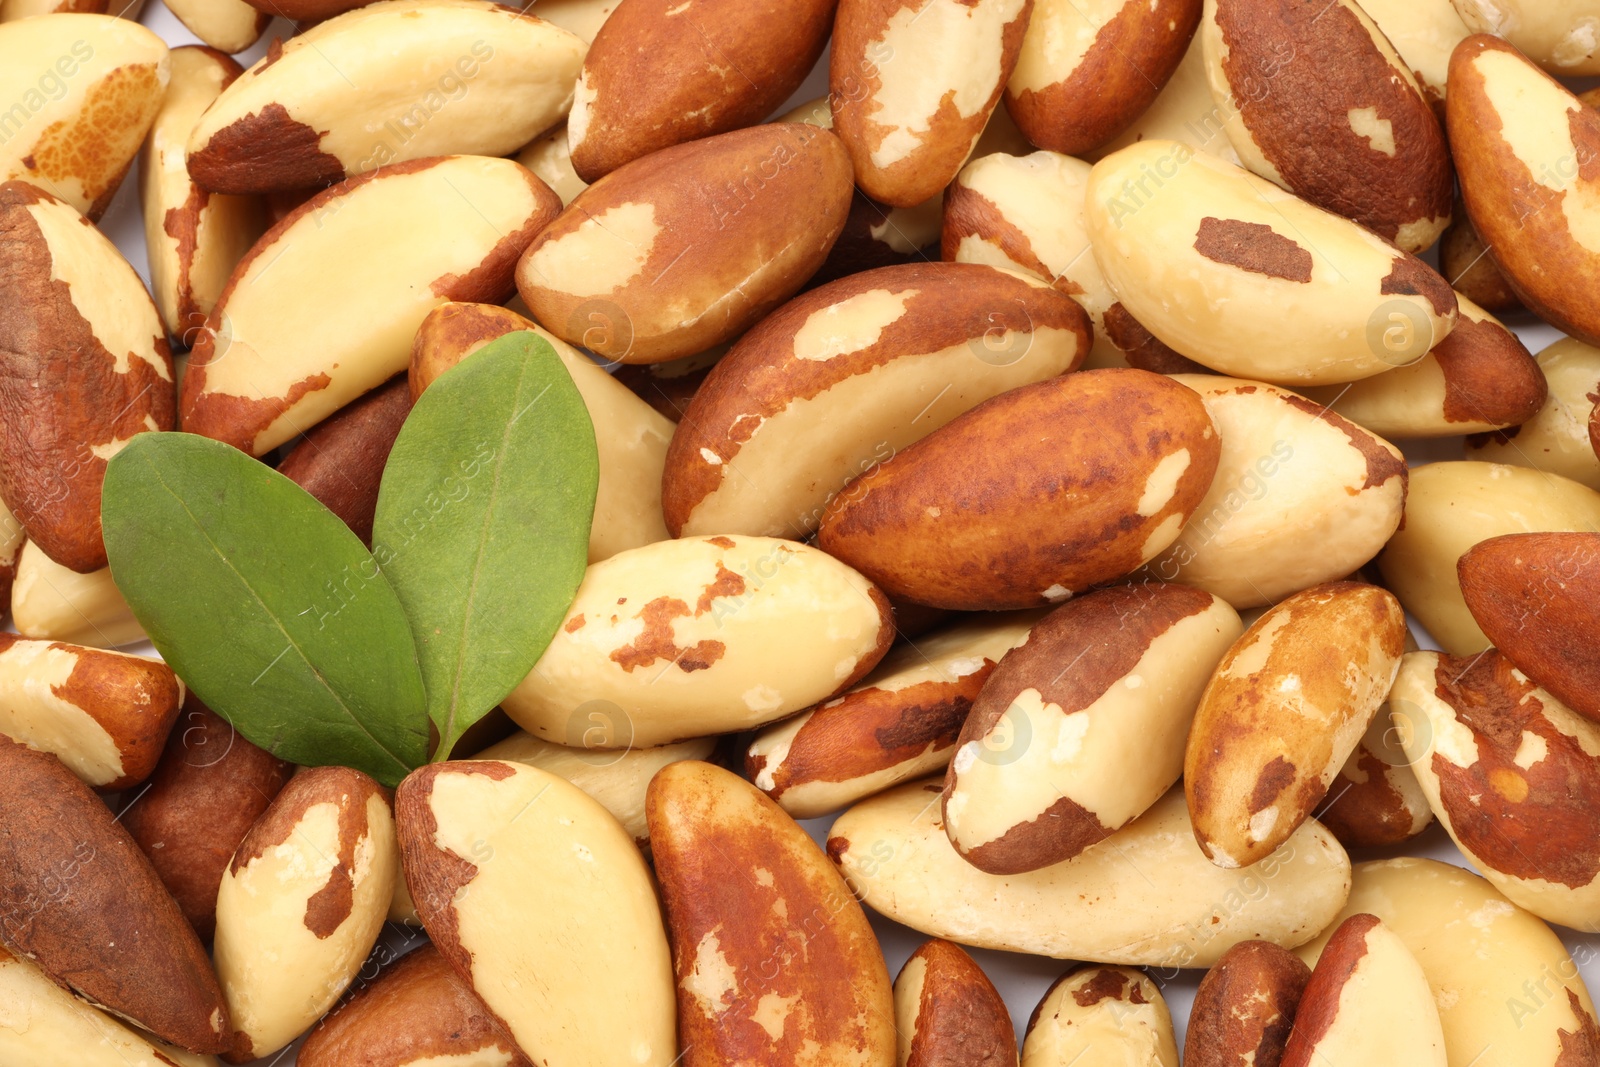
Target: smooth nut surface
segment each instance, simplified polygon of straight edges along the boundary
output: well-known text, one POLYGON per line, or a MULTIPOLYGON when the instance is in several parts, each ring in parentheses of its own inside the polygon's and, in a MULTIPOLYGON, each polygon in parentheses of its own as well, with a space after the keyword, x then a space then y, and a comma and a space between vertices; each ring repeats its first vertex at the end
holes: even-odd
POLYGON ((1311 969, 1296 956, 1279 946, 1263 941, 1244 941, 1230 948, 1206 974, 1196 991, 1187 1026, 1183 1061, 1190 1067, 1277 1067, 1280 1063, 1311 969))
POLYGON ((1557 0, 1553 3, 1534 0, 1452 0, 1461 19, 1476 33, 1493 34, 1502 37, 1552 74, 1565 77, 1600 73, 1600 57, 1597 53, 1597 37, 1600 33, 1600 7, 1591 0, 1557 0))
POLYGON ((168 7, 179 20, 205 44, 226 54, 242 52, 259 40, 272 19, 272 15, 241 0, 174 0, 168 7))
POLYGON ((1414 76, 1424 95, 1442 117, 1448 79, 1449 60, 1456 45, 1471 34, 1450 0, 1361 0, 1360 7, 1387 39, 1414 76))
POLYGON ((1179 1062, 1170 1013, 1157 985, 1142 972, 1124 967, 1090 965, 1077 968, 1056 981, 1035 1009, 1029 1022, 1021 1058, 1022 1067, 1051 1067, 1078 1062, 1136 1063, 1159 1067, 1177 1067, 1179 1062))
POLYGON ((23 636, 112 649, 146 640, 146 635, 113 581, 108 567, 83 575, 53 561, 33 542, 25 542, 18 554, 10 604, 13 622, 23 636))
POLYGON ((898 1063, 903 1067, 1018 1067, 1018 1049, 1010 1014, 1002 997, 976 962, 960 947, 948 941, 930 940, 919 947, 909 958, 894 982, 895 1023, 898 1037, 898 1063))
POLYGON ((1367 731, 1330 785, 1325 799, 1313 815, 1349 849, 1397 845, 1421 833, 1433 820, 1432 810, 1400 740, 1403 731, 1411 727, 1411 718, 1405 714, 1397 724, 1387 703, 1377 710, 1367 731))
POLYGON ((1169 140, 1184 143, 1194 150, 1209 153, 1236 165, 1241 162, 1226 133, 1225 116, 1212 97, 1202 41, 1197 33, 1192 39, 1176 69, 1152 104, 1121 134, 1101 149, 1085 156, 1092 162, 1144 140, 1169 140))
POLYGON ((1600 398, 1600 349, 1581 341, 1567 337, 1540 351, 1536 365, 1549 386, 1543 406, 1515 425, 1471 438, 1465 447, 1468 459, 1530 467, 1566 477, 1600 491, 1600 464, 1587 429, 1600 398))

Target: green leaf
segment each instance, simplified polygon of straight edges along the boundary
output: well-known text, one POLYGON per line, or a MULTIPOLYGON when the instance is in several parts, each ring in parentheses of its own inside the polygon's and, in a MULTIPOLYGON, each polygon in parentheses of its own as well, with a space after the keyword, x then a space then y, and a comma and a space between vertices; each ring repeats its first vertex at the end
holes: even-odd
POLYGON ((372 557, 346 525, 295 483, 229 445, 189 433, 139 433, 107 465, 102 502, 104 536, 114 580, 160 653, 201 698, 255 744, 301 765, 346 764, 392 786, 427 757, 425 695, 413 641, 399 601, 372 557))
POLYGON ((373 551, 394 586, 412 626, 428 696, 428 713, 440 734, 435 759, 447 758, 463 732, 495 707, 534 668, 570 607, 585 571, 599 469, 593 428, 584 401, 554 349, 534 332, 520 331, 498 338, 440 376, 419 398, 396 441, 385 468, 374 522, 373 551))

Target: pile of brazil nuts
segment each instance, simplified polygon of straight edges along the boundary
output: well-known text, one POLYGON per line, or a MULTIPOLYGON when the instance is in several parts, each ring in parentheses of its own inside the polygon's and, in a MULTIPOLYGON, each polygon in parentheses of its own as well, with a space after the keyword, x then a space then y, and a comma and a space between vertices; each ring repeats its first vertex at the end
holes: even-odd
MULTIPOLYGON (((0 633, 0 1067, 268 1064, 344 1067, 1600 1067, 1600 1022, 1584 976, 1600 977, 1600 105, 1600 0, 535 0, 167 0, 142 12, 102 0, 0 0, 0 596, 16 632, 0 633), (387 568, 384 503, 420 461, 406 434, 450 402, 472 413, 471 372, 516 350, 565 390, 500 420, 507 441, 570 401, 594 431, 556 442, 598 469, 583 500, 517 529, 528 559, 565 537, 576 557, 542 644, 463 656, 462 677, 525 657, 495 698, 446 730, 432 709, 405 723, 423 754, 390 775, 351 758, 390 709, 352 709, 353 749, 334 746, 291 698, 263 728, 259 697, 182 668, 140 562, 123 555, 117 460, 187 440, 240 467, 237 501, 279 486, 373 565, 283 631, 351 648, 387 568)), ((266 516, 253 549, 168 568, 155 584, 219 649, 250 644, 252 623, 210 594, 218 570, 258 583, 302 520, 266 516)), ((417 534, 442 539, 453 507, 516 507, 522 484, 487 446, 417 534)), ((477 588, 554 589, 504 567, 472 575, 477 588)), ((196 513, 192 525, 219 547, 238 533, 196 513)))

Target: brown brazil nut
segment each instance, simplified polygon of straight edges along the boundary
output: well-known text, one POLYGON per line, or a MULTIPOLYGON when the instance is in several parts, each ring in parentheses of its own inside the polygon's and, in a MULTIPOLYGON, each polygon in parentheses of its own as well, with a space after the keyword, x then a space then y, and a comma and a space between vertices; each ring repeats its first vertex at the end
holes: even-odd
POLYGON ((1168 547, 1211 484, 1221 445, 1203 402, 1193 391, 1160 375, 1127 369, 1081 372, 1025 386, 985 402, 854 481, 830 503, 819 530, 819 546, 865 573, 892 595, 956 610, 1037 607, 1130 572, 1168 547), (982 509, 953 508, 951 501, 979 493, 982 509))
POLYGON ((1600 398, 1600 349, 1575 338, 1562 338, 1539 352, 1535 367, 1548 387, 1541 406, 1514 425, 1469 437, 1465 452, 1466 458, 1529 467, 1565 477, 1600 491, 1600 458, 1596 457, 1588 427, 1600 398))
POLYGON ((1397 725, 1387 703, 1378 709, 1366 733, 1328 788, 1328 795, 1313 815, 1348 848, 1389 846, 1399 844, 1421 833, 1433 821, 1433 812, 1400 741, 1402 731, 1411 728, 1412 719, 1404 714, 1397 725))
POLYGON ((1279 1067, 1294 1019, 1311 970, 1301 959, 1283 948, 1266 941, 1243 941, 1230 948, 1200 982, 1189 1017, 1183 1058, 1187 1067, 1279 1067))
POLYGON ((1473 224, 1464 206, 1458 199, 1450 225, 1442 235, 1439 247, 1439 270, 1460 296, 1465 296, 1487 311, 1499 313, 1522 310, 1521 300, 1512 289, 1473 224))
POLYGON ((969 954, 952 942, 936 939, 925 942, 911 955, 895 980, 894 991, 899 1063, 907 1067, 1017 1067, 1018 1055, 1015 1032, 1007 1006, 992 983, 969 954))

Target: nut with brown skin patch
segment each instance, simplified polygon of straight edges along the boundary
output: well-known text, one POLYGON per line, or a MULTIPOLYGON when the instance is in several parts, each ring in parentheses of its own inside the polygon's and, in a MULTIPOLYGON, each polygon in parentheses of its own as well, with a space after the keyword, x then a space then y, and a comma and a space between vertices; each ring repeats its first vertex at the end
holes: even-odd
POLYGON ((1548 388, 1541 406, 1502 432, 1486 432, 1469 437, 1464 454, 1470 459, 1524 466, 1557 474, 1600 491, 1600 464, 1587 429, 1600 398, 1600 349, 1576 339, 1563 337, 1539 353, 1536 366, 1548 388))
MULTIPOLYGON (((1361 0, 1361 9, 1377 26, 1412 73, 1422 92, 1442 122, 1447 85, 1449 60, 1455 46, 1472 32, 1462 21, 1451 0, 1361 0)), ((1461 214, 1455 213, 1454 218, 1458 222, 1461 214)))
POLYGON ((1055 1067, 1059 1065, 1104 1060, 1162 1067, 1177 1067, 1179 1060, 1170 1013, 1157 985, 1142 972, 1128 968, 1087 964, 1066 973, 1053 984, 1032 1013, 1022 1050, 1021 1067, 1055 1067))
POLYGON ((1225 132, 1222 115, 1218 110, 1210 89, 1202 41, 1195 34, 1171 77, 1152 103, 1124 132, 1087 158, 1094 162, 1132 144, 1145 140, 1171 140, 1184 143, 1192 149, 1209 153, 1236 165, 1240 162, 1225 132))
POLYGON ((1247 940, 1234 946, 1208 971, 1197 990, 1188 1021, 1184 1053, 1186 1067, 1278 1067, 1311 969, 1292 953, 1268 942, 1247 940))
POLYGON ((1394 679, 1404 648, 1407 621, 1398 601, 1387 591, 1362 583, 1344 582, 1315 587, 1285 600, 1258 619, 1223 657, 1198 704, 1184 764, 1184 785, 1200 848, 1220 867, 1247 867, 1273 852, 1314 809, 1361 738, 1394 679))
POLYGON ((1195 588, 1153 582, 1104 588, 1067 602, 1034 626, 1026 641, 1009 651, 985 683, 963 727, 945 785, 943 811, 946 833, 966 861, 992 874, 1017 874, 1067 860, 1115 832, 1162 797, 1182 773, 1184 744, 1196 704, 1215 666, 1244 628, 1235 611, 1222 600, 1195 588))
POLYGON ((369 547, 380 482, 387 458, 413 404, 407 381, 400 376, 351 403, 312 429, 278 464, 278 472, 298 484, 341 519, 369 547))
POLYGON ((1128 369, 1081 372, 1025 386, 984 402, 859 478, 831 501, 819 528, 818 545, 879 582, 891 595, 950 609, 985 610, 1041 606, 1127 574, 1169 546, 1211 483, 1221 444, 1198 395, 1162 376, 1128 369))
POLYGON ((169 1042, 202 1052, 218 1052, 230 1047, 232 1037, 222 992, 201 944, 146 859, 103 802, 52 754, 37 752, 0 735, 0 843, 0 929, 9 948, 31 959, 58 985, 116 1013, 169 1042))
POLYGON ((304 769, 289 781, 239 844, 222 878, 216 902, 215 959, 235 1029, 235 1045, 224 1057, 236 1064, 271 1055, 295 1039, 329 1008, 355 977, 377 939, 388 911, 398 864, 394 821, 384 790, 366 775, 348 768, 328 766, 304 769))
POLYGON ((1512 289, 1472 223, 1463 203, 1458 199, 1452 215, 1452 221, 1443 234, 1439 247, 1440 271, 1460 296, 1465 296, 1487 311, 1501 313, 1523 310, 1521 301, 1512 289))
POLYGON ((168 7, 179 20, 205 44, 225 54, 234 54, 245 51, 261 37, 272 20, 271 14, 251 6, 243 0, 174 0, 168 7))
POLYGON ((1395 846, 1421 833, 1433 820, 1432 809, 1400 742, 1404 731, 1415 727, 1408 715, 1396 723, 1391 716, 1388 703, 1379 708, 1366 732, 1329 787, 1327 796, 1313 815, 1348 848, 1395 846))
POLYGON ((1018 1050, 1010 1014, 999 993, 972 957, 950 941, 930 940, 917 948, 894 981, 894 994, 899 1063, 905 1067, 1018 1067, 1018 1050))
POLYGON ((664 767, 651 783, 647 803, 653 853, 676 963, 679 1039, 686 1067, 831 1067, 842 1064, 885 1067, 895 1064, 895 1006, 889 978, 877 941, 849 886, 801 827, 758 790, 729 772, 704 762, 684 761, 664 767))
POLYGON ((210 942, 214 930, 218 890, 229 861, 247 833, 288 781, 292 767, 250 743, 190 693, 148 786, 122 813, 121 820, 203 941, 210 942))

